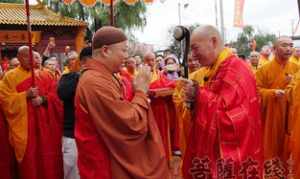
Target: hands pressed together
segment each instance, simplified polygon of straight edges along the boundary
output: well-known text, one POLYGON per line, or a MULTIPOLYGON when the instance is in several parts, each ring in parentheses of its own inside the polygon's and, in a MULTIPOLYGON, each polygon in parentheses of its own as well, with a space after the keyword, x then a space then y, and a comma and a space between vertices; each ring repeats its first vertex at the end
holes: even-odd
POLYGON ((137 91, 141 91, 145 93, 147 93, 149 88, 149 86, 151 79, 151 70, 149 66, 143 66, 138 69, 138 73, 134 80, 133 85, 134 83, 134 89, 137 91))

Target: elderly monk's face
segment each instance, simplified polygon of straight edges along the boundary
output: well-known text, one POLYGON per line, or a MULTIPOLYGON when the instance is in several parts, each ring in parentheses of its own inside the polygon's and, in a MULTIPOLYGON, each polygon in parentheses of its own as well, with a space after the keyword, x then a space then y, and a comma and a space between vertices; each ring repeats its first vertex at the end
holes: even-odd
POLYGON ((128 41, 123 41, 125 42, 122 42, 115 44, 109 46, 108 49, 109 50, 108 57, 111 68, 112 66, 112 71, 116 73, 117 71, 118 73, 121 68, 122 64, 124 64, 127 59, 129 55, 128 54, 128 41))
POLYGON ((292 39, 288 38, 283 38, 279 39, 277 44, 275 45, 274 49, 277 56, 279 58, 282 60, 288 60, 292 54, 293 52, 293 43, 292 39))
POLYGON ((12 58, 10 61, 9 68, 12 69, 13 69, 19 66, 20 64, 19 60, 16 58, 12 58))
POLYGON ((212 64, 216 59, 215 60, 216 54, 215 55, 216 44, 215 37, 206 37, 199 34, 192 34, 191 39, 191 50, 192 58, 195 60, 199 61, 199 63, 203 66, 208 66, 212 64))
POLYGON ((155 57, 156 59, 155 54, 151 53, 147 54, 146 54, 144 58, 144 62, 146 66, 147 65, 150 66, 152 69, 155 65, 155 57))
POLYGON ((23 48, 23 50, 19 51, 17 57, 20 62, 20 66, 21 65, 23 69, 28 70, 32 69, 31 68, 29 57, 29 48, 23 48))
POLYGON ((129 69, 130 69, 134 70, 136 67, 136 62, 134 58, 132 57, 131 57, 127 59, 125 63, 126 64, 126 68, 129 69))

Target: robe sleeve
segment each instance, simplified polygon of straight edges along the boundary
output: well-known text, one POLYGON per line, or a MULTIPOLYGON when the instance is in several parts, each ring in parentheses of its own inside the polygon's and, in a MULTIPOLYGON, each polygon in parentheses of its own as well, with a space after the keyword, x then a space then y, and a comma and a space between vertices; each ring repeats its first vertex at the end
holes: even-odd
POLYGON ((149 109, 149 104, 147 98, 145 94, 141 92, 137 92, 131 102, 121 99, 116 99, 116 97, 112 95, 111 89, 105 87, 101 84, 93 83, 89 84, 84 84, 85 88, 80 88, 79 99, 83 108, 88 112, 92 119, 98 131, 102 137, 107 139, 114 140, 121 136, 128 138, 125 140, 130 140, 145 134, 148 130, 147 125, 147 113, 149 109))
POLYGON ((17 92, 13 87, 11 84, 7 83, 9 79, 6 79, 9 77, 4 77, 3 81, 0 84, 0 91, 1 107, 5 116, 5 117, 8 122, 10 130, 10 141, 15 150, 16 157, 18 161, 21 161, 25 153, 27 142, 28 127, 27 120, 27 104, 26 91, 22 92, 17 92))
POLYGON ((275 96, 275 91, 276 89, 267 88, 265 85, 266 83, 266 79, 264 79, 265 75, 263 69, 261 68, 259 68, 256 73, 256 77, 257 87, 259 91, 261 98, 262 103, 262 107, 265 108, 268 103, 269 100, 267 99, 274 98, 275 96))

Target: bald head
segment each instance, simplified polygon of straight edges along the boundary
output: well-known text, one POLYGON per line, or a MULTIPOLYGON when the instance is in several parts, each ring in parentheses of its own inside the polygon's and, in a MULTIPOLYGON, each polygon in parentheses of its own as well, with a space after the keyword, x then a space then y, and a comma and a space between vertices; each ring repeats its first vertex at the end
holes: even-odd
POLYGON ((151 67, 152 69, 154 67, 155 63, 155 59, 156 57, 154 53, 153 52, 149 52, 145 54, 144 57, 144 64, 145 64, 151 67))
POLYGON ((274 43, 274 52, 277 60, 286 61, 289 59, 293 52, 293 42, 291 38, 287 36, 280 36, 274 43))
POLYGON ((13 69, 19 66, 20 63, 18 59, 15 57, 16 58, 12 58, 9 62, 9 68, 12 69, 13 69))
POLYGON ((253 50, 250 54, 249 58, 250 60, 250 64, 251 62, 252 66, 258 66, 260 55, 258 52, 254 51, 253 50))
POLYGON ((216 28, 210 25, 206 25, 197 28, 192 32, 191 39, 191 46, 192 58, 194 58, 198 60, 200 64, 204 66, 208 66, 212 65, 217 58, 219 54, 223 50, 224 46, 224 44, 220 34, 216 28))
POLYGON ((223 41, 219 32, 214 26, 208 25, 203 25, 205 26, 201 26, 195 29, 192 33, 192 37, 195 36, 199 38, 204 38, 209 39, 213 37, 217 38, 222 45, 224 46, 223 41))
POLYGON ((32 69, 31 68, 29 57, 29 47, 27 46, 22 46, 20 47, 19 48, 17 53, 17 57, 20 63, 20 65, 23 69, 28 70, 32 69))
POLYGON ((298 58, 300 58, 300 47, 295 47, 294 50, 293 55, 298 58))

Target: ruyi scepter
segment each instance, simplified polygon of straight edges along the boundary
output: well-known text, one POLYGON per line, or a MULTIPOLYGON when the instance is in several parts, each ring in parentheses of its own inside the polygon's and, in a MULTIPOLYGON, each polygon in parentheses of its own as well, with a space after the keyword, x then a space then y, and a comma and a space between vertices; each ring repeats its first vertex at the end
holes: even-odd
POLYGON ((184 51, 183 52, 183 59, 182 64, 184 68, 184 78, 188 79, 188 59, 190 43, 190 32, 186 27, 182 26, 176 26, 174 31, 174 35, 173 35, 176 40, 182 42, 180 41, 184 40, 184 48, 180 50, 184 51))

